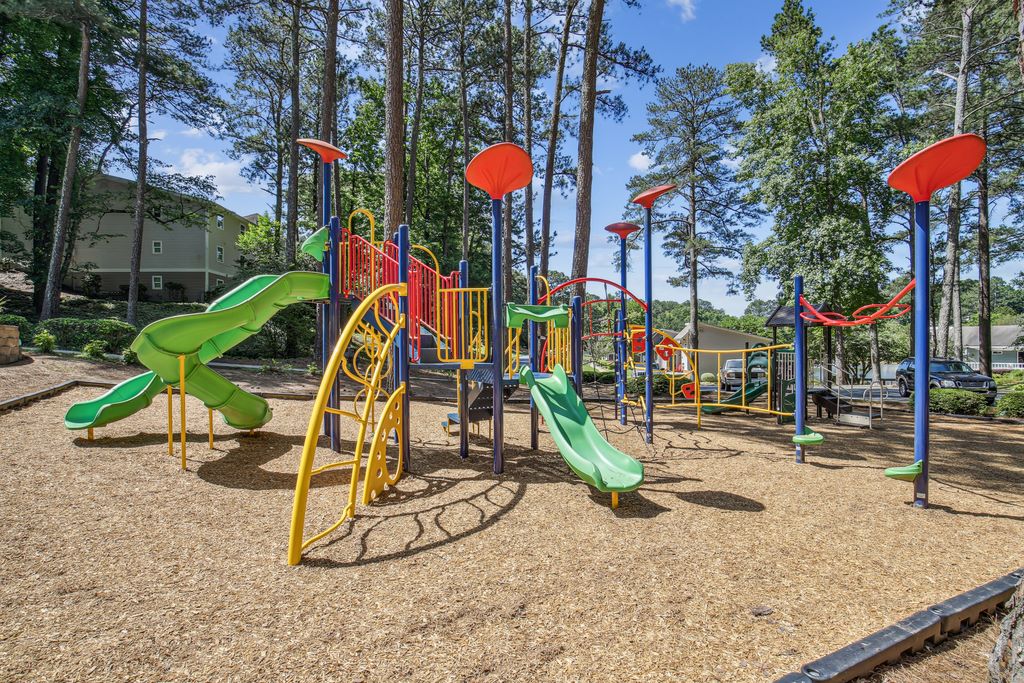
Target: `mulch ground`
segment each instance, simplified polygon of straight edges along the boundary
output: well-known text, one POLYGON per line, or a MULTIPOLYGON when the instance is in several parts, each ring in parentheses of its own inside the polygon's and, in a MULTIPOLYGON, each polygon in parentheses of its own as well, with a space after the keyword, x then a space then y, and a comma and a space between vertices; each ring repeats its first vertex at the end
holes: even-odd
MULTIPOLYGON (((930 605, 1024 565, 1024 427, 934 419, 932 434, 932 509, 913 509, 910 485, 885 479, 880 470, 912 459, 912 423, 909 415, 888 412, 882 429, 870 431, 813 423, 827 438, 802 467, 793 463, 790 427, 743 414, 708 416, 698 432, 691 412, 660 412, 654 447, 645 447, 636 428, 614 424, 608 405, 593 405, 591 413, 613 444, 645 462, 647 483, 639 492, 622 495, 618 511, 571 474, 544 433, 538 453, 529 451, 527 406, 507 406, 505 474, 492 475, 489 443, 474 436, 472 458, 459 460, 456 439, 440 432, 439 421, 451 408, 436 399, 413 401, 413 475, 307 553, 302 567, 287 567, 285 557, 295 472, 311 405, 299 401, 272 401, 275 419, 254 437, 217 423, 215 450, 206 447, 205 409, 189 399, 189 470, 182 473, 167 453, 164 403, 98 431, 95 442, 63 429, 61 419, 70 402, 96 396, 100 390, 80 388, 0 417, 0 680, 353 680, 765 681, 930 605)), ((348 488, 345 472, 314 478, 306 533, 322 529, 338 517, 348 488)))

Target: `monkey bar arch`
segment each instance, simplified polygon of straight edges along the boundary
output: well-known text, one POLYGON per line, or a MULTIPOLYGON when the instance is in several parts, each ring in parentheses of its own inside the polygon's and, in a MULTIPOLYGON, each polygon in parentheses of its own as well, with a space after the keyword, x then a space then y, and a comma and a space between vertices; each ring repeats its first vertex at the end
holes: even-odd
POLYGON ((551 297, 558 292, 568 287, 582 283, 595 282, 609 286, 620 292, 624 293, 640 306, 643 311, 647 312, 647 306, 645 302, 629 290, 618 283, 603 278, 587 277, 573 279, 552 288, 543 296, 539 298, 538 303, 544 304, 551 297))

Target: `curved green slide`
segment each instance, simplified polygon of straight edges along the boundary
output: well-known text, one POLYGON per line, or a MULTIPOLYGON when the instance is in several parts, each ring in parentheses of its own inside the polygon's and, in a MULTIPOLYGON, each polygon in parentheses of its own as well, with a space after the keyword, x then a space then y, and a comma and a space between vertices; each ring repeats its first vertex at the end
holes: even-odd
MULTIPOLYGON (((768 390, 768 382, 751 382, 747 383, 744 389, 736 391, 735 393, 724 399, 719 403, 731 405, 738 405, 749 404, 768 390)), ((719 406, 702 406, 702 411, 706 414, 717 414, 730 409, 719 406)))
POLYGON ((168 385, 177 385, 179 381, 179 356, 185 355, 186 392, 202 400, 206 406, 221 412, 227 424, 240 429, 253 429, 270 421, 272 414, 266 400, 241 389, 205 365, 257 332, 278 311, 293 303, 326 298, 329 294, 329 282, 326 274, 304 271, 296 271, 278 275, 265 275, 253 277, 214 301, 205 312, 169 317, 147 325, 131 345, 141 361, 150 371, 123 382, 98 398, 72 405, 65 417, 65 426, 71 430, 102 426, 127 417, 144 408, 168 385))
POLYGON ((527 366, 520 369, 520 378, 529 387, 533 400, 548 426, 550 433, 566 463, 584 481, 603 492, 628 492, 639 488, 644 480, 644 469, 641 463, 615 448, 603 438, 589 416, 583 403, 571 385, 561 365, 556 365, 552 374, 544 378, 536 378, 527 366))

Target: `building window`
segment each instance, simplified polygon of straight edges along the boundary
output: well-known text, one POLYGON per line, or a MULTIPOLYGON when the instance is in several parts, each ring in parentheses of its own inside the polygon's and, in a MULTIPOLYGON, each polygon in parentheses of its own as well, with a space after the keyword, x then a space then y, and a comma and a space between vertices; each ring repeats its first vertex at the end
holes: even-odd
POLYGON ((225 226, 224 223, 224 216, 222 215, 216 215, 216 224, 218 229, 223 230, 225 226))
POLYGON ((224 261, 224 246, 216 246, 216 260, 221 263, 225 262, 224 261))
POLYGON ((216 287, 220 287, 224 285, 224 280, 221 278, 216 278, 216 287))
POLYGON ((152 254, 162 254, 162 241, 154 240, 152 243, 152 254))
POLYGON ((152 275, 151 285, 153 290, 163 290, 163 280, 162 276, 158 275, 152 275))

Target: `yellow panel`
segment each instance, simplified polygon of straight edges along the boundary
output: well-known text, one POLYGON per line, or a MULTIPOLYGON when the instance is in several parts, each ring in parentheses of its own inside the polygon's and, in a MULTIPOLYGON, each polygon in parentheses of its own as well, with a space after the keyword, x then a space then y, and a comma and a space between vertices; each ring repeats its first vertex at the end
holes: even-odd
POLYGON ((404 383, 389 397, 373 435, 366 468, 362 498, 363 505, 371 503, 389 486, 394 486, 401 477, 403 466, 403 455, 401 451, 402 436, 405 426, 402 421, 402 401, 405 391, 404 383), (399 454, 394 473, 389 472, 386 457, 388 437, 393 433, 397 435, 399 443, 399 454))

